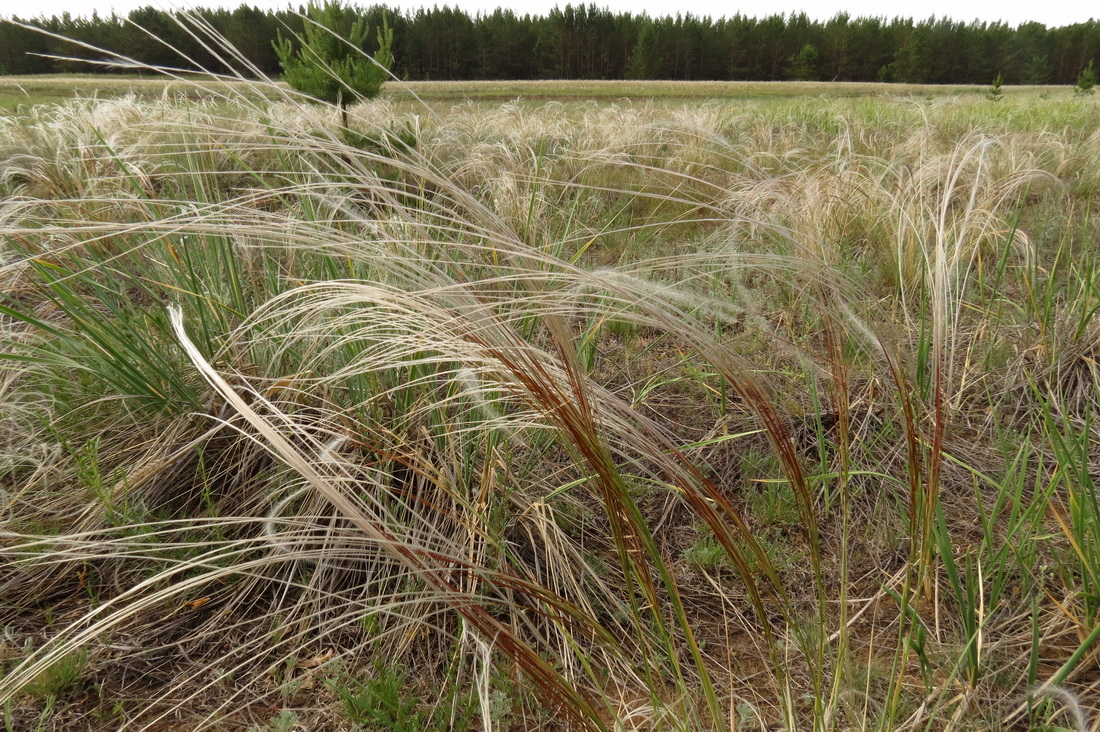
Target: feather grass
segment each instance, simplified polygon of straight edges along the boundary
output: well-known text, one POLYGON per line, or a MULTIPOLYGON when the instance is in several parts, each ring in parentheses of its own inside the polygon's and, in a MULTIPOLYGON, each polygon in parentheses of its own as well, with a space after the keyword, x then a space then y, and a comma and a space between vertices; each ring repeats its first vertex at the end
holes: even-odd
MULTIPOLYGON (((382 101, 351 109, 353 137, 330 108, 309 106, 260 80, 251 94, 194 101, 82 100, 4 123, 0 213, 5 454, 22 457, 3 463, 0 607, 9 636, 36 639, 0 677, 0 699, 32 709, 27 692, 74 652, 108 674, 149 663, 163 670, 122 726, 145 729, 185 713, 194 728, 220 728, 244 710, 283 704, 317 674, 334 685, 384 660, 421 668, 436 700, 475 699, 483 728, 499 724, 501 700, 528 703, 578 729, 709 729, 755 719, 792 729, 990 727, 1001 711, 1036 720, 1055 711, 1016 705, 1027 689, 1064 689, 1095 641, 1090 509, 1091 371, 1064 390, 1067 351, 1048 337, 1046 362, 1002 356, 988 339, 1037 332, 1086 343, 1092 330, 1091 275, 1069 309, 1040 237, 1025 234, 1027 206, 1071 194, 1055 183, 1089 154, 1087 135, 1053 132, 1058 115, 1091 120, 1081 102, 1026 122, 974 103, 918 105, 897 101, 684 108, 650 104, 459 107, 444 116, 412 120, 382 101), (691 541, 716 547, 714 567, 693 566, 691 541), (395 146, 386 131, 406 127, 418 135, 414 148, 395 146), (750 453, 767 456, 765 478, 742 465, 750 453), (1000 358, 1004 383, 986 372, 1000 358), (966 515, 982 517, 976 539, 966 515)), ((1065 227, 1066 244, 1084 252, 1072 271, 1091 273, 1091 250, 1065 227)), ((1075 720, 1087 719, 1087 696, 1066 690, 1075 720)))

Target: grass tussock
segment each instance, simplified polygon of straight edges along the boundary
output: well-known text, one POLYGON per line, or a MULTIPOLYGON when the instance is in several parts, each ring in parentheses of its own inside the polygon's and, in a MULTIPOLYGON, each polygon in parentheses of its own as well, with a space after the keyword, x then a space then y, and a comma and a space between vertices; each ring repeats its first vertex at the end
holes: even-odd
POLYGON ((384 98, 351 109, 351 131, 338 128, 336 110, 304 104, 272 87, 237 97, 77 100, 0 119, 0 400, 0 701, 8 727, 199 729, 760 729, 1087 729, 1096 715, 1100 511, 1096 503, 1097 378, 1097 105, 1090 100, 811 100, 746 103, 509 103, 414 115, 384 98))

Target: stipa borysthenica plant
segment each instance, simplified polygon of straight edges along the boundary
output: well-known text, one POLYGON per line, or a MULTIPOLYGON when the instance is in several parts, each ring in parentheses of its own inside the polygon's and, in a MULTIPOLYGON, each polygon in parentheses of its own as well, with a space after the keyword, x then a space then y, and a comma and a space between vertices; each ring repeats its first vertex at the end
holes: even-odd
MULTIPOLYGON (((218 375, 184 329, 181 310, 171 309, 174 334, 195 366, 200 369, 231 409, 223 408, 211 416, 222 421, 232 414, 243 415, 310 488, 339 509, 338 513, 367 538, 366 543, 394 553, 390 560, 409 567, 388 574, 383 584, 412 582, 428 593, 443 592, 443 607, 460 607, 460 616, 484 637, 492 637, 497 647, 509 647, 511 630, 481 608, 487 599, 475 593, 476 602, 465 598, 487 580, 476 576, 489 569, 481 564, 501 564, 506 557, 493 557, 493 562, 485 562, 484 536, 471 537, 469 546, 454 543, 461 538, 461 527, 477 527, 479 534, 495 527, 477 512, 498 513, 502 508, 492 505, 504 500, 524 506, 518 496, 497 495, 497 491, 483 494, 476 502, 470 494, 470 481, 486 483, 479 490, 486 491, 496 483, 495 467, 478 468, 478 460, 490 460, 503 449, 512 463, 510 440, 492 436, 497 432, 508 433, 518 430, 510 424, 517 420, 521 430, 537 433, 529 439, 550 448, 566 434, 563 458, 568 466, 569 451, 576 462, 590 467, 593 475, 570 476, 567 467, 555 471, 579 486, 598 480, 602 505, 623 503, 612 516, 612 532, 621 546, 618 551, 630 590, 635 571, 643 576, 644 602, 653 609, 660 603, 647 562, 662 568, 651 537, 639 546, 638 537, 648 532, 635 502, 630 497, 619 463, 623 456, 615 457, 610 450, 614 442, 596 430, 595 415, 577 410, 580 404, 590 409, 614 407, 617 402, 588 384, 586 375, 575 373, 577 367, 559 354, 528 344, 518 334, 521 329, 540 332, 530 334, 559 339, 558 350, 567 355, 573 337, 562 316, 577 309, 557 302, 560 292, 547 303, 537 290, 544 288, 546 276, 537 269, 520 270, 505 278, 482 278, 474 288, 433 270, 438 263, 405 250, 406 242, 400 242, 388 253, 393 265, 372 268, 373 280, 392 279, 405 285, 404 289, 349 283, 300 288, 290 292, 298 297, 316 288, 321 296, 301 308, 314 319, 336 309, 350 309, 352 314, 336 317, 337 327, 325 325, 326 340, 309 334, 308 324, 294 323, 291 331, 305 346, 289 346, 263 358, 270 365, 293 363, 304 369, 301 374, 277 379, 261 395, 239 373, 236 389, 218 375), (317 382, 326 389, 353 395, 349 403, 358 405, 354 412, 332 414, 332 407, 323 400, 312 406, 312 416, 297 418, 287 414, 287 406, 271 398, 289 390, 298 395, 318 390, 317 382), (331 456, 348 441, 371 458, 348 474, 332 476, 318 470, 310 459, 310 452, 317 454, 326 471, 343 464, 331 456), (467 392, 473 392, 474 415, 489 414, 503 422, 503 427, 481 424, 460 411, 458 417, 449 415, 452 400, 468 399, 467 392), (488 299, 492 295, 503 298, 504 306, 520 305, 520 313, 505 320, 488 299), (313 450, 306 452, 280 435, 279 428, 293 427, 313 450), (335 487, 342 483, 355 486, 356 499, 379 503, 372 507, 359 506, 335 487), (416 280, 443 281, 420 297, 407 286, 416 280), (446 532, 421 516, 426 509, 446 520, 446 532), (524 426, 528 420, 537 424, 549 420, 549 437, 524 426), (503 395, 481 394, 479 383, 487 378, 503 395), (531 296, 517 297, 516 282, 533 289, 531 296), (520 407, 510 407, 507 397, 518 390, 520 407), (446 497, 462 499, 454 509, 446 510, 446 497), (337 355, 352 359, 335 368, 331 360, 337 355), (310 374, 330 371, 332 376, 320 382, 310 374), (394 532, 408 521, 412 536, 404 536, 404 531, 394 532), (371 498, 371 485, 383 493, 371 498), (422 492, 442 494, 428 498, 418 495, 422 492), (239 395, 237 389, 244 389, 249 398, 239 395), (387 486, 378 479, 388 474, 387 486), (553 327, 542 327, 543 321, 550 321, 553 327), (464 444, 468 432, 473 444, 464 444), (312 356, 310 352, 320 349, 320 356, 312 356), (442 453, 437 460, 432 457, 437 450, 442 453), (253 404, 265 405, 257 412, 253 404), (440 561, 446 567, 441 577, 440 561), (465 515, 476 508, 473 518, 465 515)), ((257 467, 246 463, 220 469, 213 488, 204 489, 204 497, 215 515, 226 512, 225 501, 240 502, 242 485, 226 485, 225 473, 235 468, 238 474, 251 474, 246 484, 266 493, 274 505, 261 522, 266 526, 262 539, 278 550, 261 560, 266 563, 310 562, 319 566, 313 577, 330 576, 328 565, 335 557, 333 548, 316 557, 273 535, 272 524, 279 519, 278 515, 301 490, 292 484, 282 491, 279 478, 265 476, 262 471, 278 472, 261 462, 257 467), (320 571, 323 558, 326 572, 320 571)), ((596 631, 619 657, 618 665, 602 658, 599 668, 631 669, 638 659, 617 649, 622 642, 595 621, 595 612, 584 613, 564 603, 571 585, 579 586, 581 578, 570 577, 565 567, 555 569, 564 585, 549 597, 552 617, 561 616, 563 640, 552 645, 566 650, 569 657, 577 644, 569 625, 586 620, 588 632, 596 631)), ((675 450, 675 443, 652 425, 622 423, 630 411, 619 405, 618 414, 604 417, 625 436, 620 439, 634 451, 647 432, 652 432, 659 441, 630 456, 631 461, 642 463, 647 457, 670 470, 681 491, 699 495, 698 476, 664 455, 675 450)), ((543 660, 544 653, 534 653, 527 644, 517 644, 508 652, 522 669, 535 679, 542 675, 543 691, 563 696, 559 700, 590 724, 599 724, 601 716, 587 699, 573 691, 574 679, 567 682, 543 660)), ((134 594, 194 569, 194 559, 189 557, 168 571, 156 574, 113 602, 125 601, 123 610, 108 615, 111 602, 97 613, 106 615, 70 642, 78 643, 129 620, 135 610, 134 594)), ((545 594, 546 577, 536 584, 525 584, 523 577, 513 577, 515 560, 507 556, 508 574, 489 573, 492 587, 504 586, 509 595, 497 601, 523 606, 545 594), (529 596, 524 602, 512 595, 529 596)), ((260 536, 228 543, 229 548, 203 552, 200 557, 203 568, 232 560, 231 573, 248 575, 248 565, 237 560, 246 546, 257 547, 260 536)), ((555 545, 570 546, 556 530, 538 524, 553 516, 552 505, 530 505, 519 514, 524 515, 529 507, 535 526, 531 536, 552 537, 555 545)), ((168 456, 173 468, 158 470, 157 482, 166 477, 183 477, 174 469, 181 456, 201 447, 213 453, 211 430, 168 456)), ((655 654, 649 644, 674 642, 661 615, 653 612, 656 636, 651 639, 647 633, 632 639, 642 644, 643 657, 655 654)), ((570 283, 563 273, 554 273, 568 300, 584 298, 584 280, 570 283)), ((96 331, 80 334, 106 350, 120 350, 120 343, 96 331)), ((350 563, 366 563, 368 574, 378 573, 385 562, 372 550, 350 563)), ((170 592, 152 593, 159 604, 179 593, 197 590, 197 585, 177 581, 170 592)), ((718 530, 726 526, 709 502, 695 498, 718 530)), ((280 341, 277 331, 256 340, 262 352, 280 341)), ((57 329, 24 315, 20 319, 52 336, 57 329)), ((635 598, 623 611, 627 618, 646 615, 635 598)), ((503 246, 494 246, 493 255, 511 258, 528 255, 524 250, 508 253, 503 246)), ((155 522, 143 523, 143 533, 158 535, 175 533, 173 529, 154 530, 155 522)), ((124 479, 116 488, 131 495, 143 487, 124 479)), ((371 604, 376 605, 385 594, 380 587, 369 585, 371 604)), ((586 675, 595 665, 590 655, 583 656, 586 675)), ((612 599, 600 603, 602 613, 618 604, 612 599)), ((30 355, 26 358, 48 365, 48 356, 30 355)), ((493 555, 503 550, 500 537, 494 538, 493 555)), ((659 657, 676 658, 669 647, 657 653, 659 657)), ((594 598, 579 594, 578 602, 590 606, 594 598)), ((416 242, 412 245, 438 247, 439 241, 416 242)), ((410 623, 417 613, 406 609, 402 614, 410 623)), ((728 530, 724 530, 726 545, 736 546, 728 530)), ((656 678, 640 687, 659 689, 656 678)), ((76 284, 83 285, 90 274, 86 271, 76 284)), ((219 521, 223 529, 233 525, 233 520, 219 521)), ((467 265, 474 270, 485 265, 476 261, 467 265)), ((522 466, 523 476, 538 466, 522 466)), ((200 574, 204 583, 218 575, 200 574)), ((45 345, 31 350, 36 354, 44 353, 45 345)), ((643 474, 631 479, 655 481, 643 474)), ((691 626, 681 621, 680 628, 687 632, 691 626)), ((722 509, 737 517, 727 503, 722 509)), ((172 549, 180 549, 179 543, 168 541, 172 549)), ((323 227, 314 227, 311 233, 315 237, 323 227)), ((534 261, 554 262, 538 255, 534 261)), ((569 549, 574 556, 580 555, 580 548, 569 549)), ((8 682, 18 683, 18 671, 8 682)), ((350 256, 348 251, 340 251, 338 257, 350 256)), ((34 674, 33 664, 23 674, 34 674)), ((317 537, 311 537, 308 546, 313 547, 317 537)), ((665 587, 674 587, 666 576, 665 587)), ((464 263, 448 262, 449 266, 460 266, 464 263)), ((651 675, 659 671, 643 667, 651 675)), ((94 542, 101 545, 102 539, 97 535, 94 542)), ((604 679, 620 684, 622 679, 604 679)), ((632 638, 628 626, 625 638, 632 638)), ((282 305, 277 299, 270 306, 282 305)), ((122 528, 133 532, 133 525, 122 528)), ((538 570, 527 570, 538 577, 538 570)), ((343 246, 341 238, 333 243, 343 246)), ((232 345, 227 352, 239 350, 232 345)))
MULTIPOLYGON (((201 349, 185 331, 179 310, 170 310, 176 319, 172 332, 196 367, 200 368, 231 408, 215 407, 208 403, 206 412, 217 424, 190 440, 180 440, 178 436, 168 454, 149 461, 154 463, 147 471, 151 476, 146 481, 139 473, 116 479, 111 491, 125 494, 125 500, 154 513, 158 511, 185 515, 205 507, 222 531, 231 533, 235 521, 225 514, 238 514, 250 497, 243 486, 268 494, 260 497, 274 504, 261 521, 264 526, 263 541, 258 543, 258 537, 227 539, 225 546, 209 550, 210 542, 173 541, 181 530, 153 519, 121 527, 125 555, 128 552, 147 558, 150 563, 169 562, 173 569, 154 573, 96 611, 91 626, 77 634, 72 643, 80 643, 129 622, 137 609, 149 602, 160 604, 201 587, 188 582, 173 582, 173 589, 165 595, 164 589, 138 602, 136 596, 201 567, 211 571, 198 573, 204 583, 219 576, 211 567, 232 562, 234 577, 247 577, 250 574, 248 563, 240 561, 248 549, 273 543, 276 563, 310 562, 320 566, 321 560, 297 549, 289 550, 282 539, 273 539, 272 526, 279 518, 277 514, 288 506, 290 499, 302 492, 294 484, 280 492, 283 477, 270 461, 264 461, 248 449, 249 440, 244 441, 244 452, 250 455, 243 458, 235 454, 240 448, 215 443, 215 433, 234 430, 231 417, 235 413, 252 419, 283 459, 315 490, 339 507, 341 514, 365 534, 368 543, 396 552, 390 558, 407 570, 382 572, 384 586, 411 584, 430 594, 441 591, 463 595, 473 592, 479 587, 474 576, 466 580, 455 580, 470 572, 461 568, 470 562, 465 553, 474 552, 475 559, 485 551, 479 547, 484 538, 472 539, 469 546, 453 543, 460 538, 455 531, 439 532, 447 547, 430 547, 423 532, 434 522, 417 519, 424 509, 406 495, 421 483, 433 491, 469 489, 470 476, 493 483, 494 469, 476 470, 477 460, 473 450, 487 450, 484 460, 498 452, 493 429, 461 426, 469 420, 461 419, 456 423, 446 414, 448 382, 466 386, 459 395, 469 390, 468 384, 477 384, 477 373, 466 367, 457 372, 462 377, 456 380, 447 363, 452 361, 476 363, 487 356, 460 352, 449 353, 449 345, 465 346, 467 341, 450 344, 435 337, 434 321, 441 318, 457 327, 456 315, 443 309, 443 315, 433 313, 435 319, 420 315, 403 325, 394 313, 376 305, 375 313, 384 316, 384 336, 381 352, 360 351, 363 339, 377 340, 371 327, 359 326, 365 333, 359 337, 340 337, 337 350, 345 357, 353 354, 356 358, 390 353, 402 338, 416 337, 418 346, 405 356, 381 367, 368 360, 364 366, 352 362, 334 370, 330 362, 333 354, 325 353, 325 370, 333 370, 337 382, 345 381, 344 370, 352 372, 349 384, 339 383, 339 390, 351 390, 364 413, 344 415, 338 423, 345 426, 337 430, 332 423, 331 407, 327 399, 309 406, 313 411, 307 419, 287 416, 287 406, 272 399, 286 391, 300 397, 304 392, 299 382, 313 385, 316 380, 300 374, 274 380, 263 394, 252 394, 271 406, 260 416, 233 388, 249 391, 247 373, 255 369, 246 362, 233 358, 233 365, 239 383, 234 388, 221 379, 207 363, 203 352, 216 353, 220 359, 241 354, 236 345, 218 344, 212 333, 227 333, 226 319, 242 317, 242 278, 236 276, 237 261, 227 263, 224 257, 204 247, 243 249, 239 240, 228 240, 208 229, 203 233, 193 228, 197 224, 202 228, 212 223, 225 211, 216 204, 200 210, 192 202, 169 223, 159 219, 136 223, 128 233, 137 235, 144 241, 137 246, 118 240, 120 235, 109 226, 93 220, 75 228, 73 212, 65 207, 64 224, 51 227, 58 232, 62 227, 72 236, 64 245, 44 252, 37 239, 20 252, 20 265, 27 267, 18 275, 55 305, 54 315, 77 325, 71 330, 51 324, 42 313, 21 309, 13 298, 6 312, 13 319, 30 327, 41 342, 18 344, 27 348, 10 356, 42 367, 66 366, 70 371, 91 373, 134 402, 135 405, 153 413, 168 413, 168 416, 189 412, 202 405, 194 397, 197 385, 183 377, 176 392, 189 395, 183 399, 161 384, 185 373, 179 360, 180 354, 167 342, 162 321, 155 316, 145 319, 141 313, 162 308, 161 298, 153 298, 151 282, 175 292, 174 300, 197 300, 198 318, 192 319, 204 336, 201 349), (384 502, 374 508, 380 513, 373 522, 363 515, 363 508, 347 502, 341 493, 324 493, 334 478, 313 468, 302 450, 279 436, 264 420, 274 419, 283 429, 303 419, 299 439, 308 439, 327 470, 340 463, 331 457, 344 439, 354 443, 372 459, 358 468, 353 475, 342 476, 343 481, 356 483, 358 495, 368 483, 363 482, 378 479, 379 468, 374 463, 381 463, 383 474, 389 473, 389 497, 396 509, 384 502), (444 449, 445 465, 456 457, 464 458, 461 465, 451 467, 460 471, 458 478, 437 475, 434 459, 422 464, 421 450, 444 449), (466 429, 478 435, 473 445, 451 445, 449 449, 433 444, 430 434, 422 448, 409 446, 424 441, 418 431, 427 431, 429 427, 441 433, 445 445, 463 435, 466 429), (401 548, 409 539, 391 531, 405 519, 416 536, 415 544, 401 548), (200 486, 186 485, 186 473, 193 471, 201 477, 201 503, 196 500, 200 486), (170 496, 163 502, 151 494, 181 487, 183 495, 170 496), (383 409, 379 415, 371 409, 378 400, 393 400, 393 409, 383 409), (358 420, 370 419, 372 438, 355 426, 358 420), (148 545, 163 542, 167 545, 167 559, 148 545), (313 430, 329 431, 323 435, 328 446, 321 449, 313 430), (146 237, 159 226, 169 226, 170 233, 146 237), (230 292, 215 293, 210 290, 212 284, 227 285, 230 292), (65 352, 87 354, 86 358, 63 360, 65 352), (447 569, 442 578, 435 566, 444 556, 447 569), (145 338, 135 338, 137 323, 145 328, 145 338), (61 261, 74 256, 79 259, 75 266, 66 266, 61 261), (136 531, 142 534, 142 541, 135 543, 128 535, 136 531), (179 559, 173 553, 198 554, 179 559), (122 605, 123 610, 112 612, 112 605, 122 605), (374 372, 381 371, 386 378, 376 378, 374 372), (227 477, 234 472, 243 481, 227 477), (153 271, 162 267, 164 277, 153 271), (178 479, 183 486, 171 486, 178 479), (212 268, 225 268, 215 274, 212 268), (443 379, 435 374, 442 369, 443 379), (231 422, 222 427, 217 422, 231 422), (462 586, 473 583, 467 591, 462 586)), ((326 182, 314 196, 307 184, 304 191, 284 189, 275 193, 281 200, 293 196, 307 213, 320 215, 304 222, 304 230, 297 242, 282 248, 305 259, 315 256, 321 275, 358 274, 363 281, 392 280, 405 289, 370 292, 351 300, 350 305, 371 304, 385 294, 405 293, 414 284, 434 284, 441 276, 431 270, 439 265, 425 255, 440 247, 439 240, 418 236, 410 242, 383 239, 393 246, 394 251, 375 251, 372 255, 387 254, 392 260, 382 267, 373 264, 374 257, 363 257, 363 251, 353 257, 349 251, 324 252, 320 256, 296 251, 304 240, 315 246, 324 244, 324 237, 339 233, 349 226, 362 233, 365 222, 372 235, 377 235, 378 222, 346 220, 345 205, 333 206, 334 193, 341 196, 349 193, 338 183, 326 182), (322 216, 341 217, 335 221, 324 220, 322 216)), ((619 492, 625 496, 623 480, 607 451, 606 439, 595 434, 591 415, 573 412, 566 407, 576 401, 585 402, 584 392, 573 394, 563 367, 547 367, 556 357, 541 351, 525 354, 526 345, 505 324, 503 333, 493 333, 495 342, 483 346, 508 368, 519 373, 518 380, 533 394, 529 400, 551 415, 563 410, 564 415, 557 418, 563 429, 572 428, 576 458, 583 457, 599 469, 609 501, 619 492)), ((594 725, 602 718, 586 697, 578 695, 544 659, 526 644, 515 644, 509 653, 532 678, 542 679, 543 689, 567 702, 565 707, 594 725)), ((457 607, 465 608, 459 615, 498 647, 509 647, 509 629, 481 608, 482 601, 458 600, 457 607)), ((76 534, 69 538, 77 545, 109 546, 96 531, 111 531, 115 528, 101 524, 118 523, 114 510, 108 510, 115 502, 97 492, 86 521, 95 527, 92 534, 76 534)), ((442 223, 451 229, 467 228, 444 209, 428 210, 427 224, 417 218, 396 223, 435 232, 442 223)), ((273 220, 250 231, 250 236, 269 246, 271 241, 262 241, 276 231, 282 237, 285 231, 285 210, 279 210, 273 220)), ((393 209, 393 203, 385 200, 395 195, 393 191, 369 182, 356 194, 378 195, 383 201, 361 201, 364 206, 378 206, 393 209)), ((484 520, 463 519, 462 512, 444 510, 438 499, 427 501, 426 506, 447 516, 459 525, 481 526, 484 520)), ((530 595, 530 588, 524 588, 522 578, 494 578, 494 586, 504 585, 512 591, 530 595)), ((44 654, 37 665, 32 664, 8 677, 8 683, 18 685, 20 676, 33 677, 36 668, 48 662, 49 654, 44 654)), ((368 573, 376 573, 387 563, 368 550, 357 562, 369 567, 368 573)), ((563 349, 570 343, 562 312, 551 313, 563 349)), ((627 551, 628 537, 641 531, 641 527, 630 533, 619 530, 624 571, 633 572, 627 551)), ((458 304, 446 303, 457 310, 464 299, 476 304, 470 293, 444 275, 442 281, 458 289, 458 304)), ((369 585, 371 606, 384 607, 385 587, 369 585)), ((523 313, 527 331, 547 317, 537 310, 523 313)), ((16 224, 12 227, 12 240, 22 244, 25 237, 18 231, 25 215, 15 210, 16 224)), ((479 333, 476 321, 467 327, 471 334, 460 333, 477 345, 485 336, 479 333)), ((329 564, 332 550, 324 553, 325 572, 319 569, 311 577, 330 576, 329 564)), ((456 262, 453 267, 487 268, 483 261, 456 262)), ((412 609, 399 613, 407 622, 424 621, 412 609)), ((561 643, 555 644, 569 652, 576 643, 569 632, 561 643)), ((539 507, 532 515, 543 521, 552 514, 550 507, 539 507)), ((510 286, 517 280, 512 277, 500 282, 510 298, 516 295, 510 286)), ((671 641, 661 628, 661 615, 657 615, 657 640, 671 641)), ((476 315, 491 324, 498 315, 491 310, 476 315)), ((479 409, 495 409, 487 397, 478 397, 479 409)), ((646 601, 652 607, 659 603, 651 584, 646 601)), ((481 500, 482 505, 501 501, 499 496, 487 494, 481 500)), ((134 208, 139 217, 150 210, 142 200, 134 208)), ((310 364, 310 358, 294 353, 291 361, 310 364)), ((367 181, 378 179, 370 169, 360 171, 367 181)), ((556 536, 546 526, 537 530, 540 536, 556 536)), ((329 243, 343 246, 347 240, 341 234, 329 243)), ((539 285, 538 269, 528 275, 534 285, 539 285)), ((196 186, 204 176, 200 169, 191 179, 196 186)), ((105 558, 122 560, 111 547, 105 558)), ((579 611, 568 608, 560 623, 579 611)), ((39 202, 26 204, 40 216, 39 202)), ((289 355, 278 356, 272 364, 285 363, 289 355)), ((80 561, 92 563, 105 557, 85 557, 80 561)), ((604 631, 613 648, 620 643, 604 631)), ((484 241, 485 234, 475 230, 472 235, 484 241)), ((644 634, 640 639, 645 644, 654 642, 644 634)), ((103 480, 96 478, 96 488, 103 489, 103 480)), ((638 522, 630 515, 615 518, 638 522)), ((643 684, 642 687, 658 689, 658 684, 643 684)), ((241 205, 241 200, 230 201, 233 208, 241 205)), ((601 625, 593 622, 589 629, 600 629, 601 625)), ((223 659, 223 666, 233 663, 228 657, 223 659)), ((192 605, 196 610, 210 601, 192 605)), ((595 613, 579 616, 591 620, 595 613)), ((444 600, 444 607, 452 606, 451 600, 444 600)), ((585 665, 591 667, 591 659, 585 657, 585 665)), ((603 668, 613 667, 607 662, 600 663, 603 668)), ((274 337, 265 338, 262 342, 271 343, 274 337)), ((271 556, 260 560, 271 564, 271 556)), ((288 642, 300 641, 293 635, 288 642)), ((580 598, 590 605, 591 598, 580 598)), ((495 244, 492 253, 499 256, 495 244)), ((164 452, 159 444, 155 452, 164 452)), ((485 246, 479 242, 475 251, 485 246)), ((261 286, 271 283, 261 279, 261 286)), ((119 581, 117 590, 126 584, 119 581)), ((537 297, 530 304, 539 304, 537 297)))
MULTIPOLYGON (((424 668, 433 683, 408 692, 460 717, 475 698, 484 727, 519 717, 518 725, 703 729, 757 717, 791 728, 980 726, 1044 681, 1059 690, 1086 656, 1069 651, 1055 677, 1041 678, 1040 661, 1058 638, 1041 568, 1046 506, 1062 510, 1069 547, 1090 537, 1086 452, 1050 409, 1028 427, 996 423, 1003 464, 984 465, 983 436, 960 451, 954 427, 975 397, 967 369, 983 355, 977 335, 1015 325, 975 298, 1034 270, 1004 214, 1030 175, 986 141, 955 142, 926 156, 877 165, 889 142, 843 109, 668 112, 657 108, 542 110, 506 105, 489 124, 467 109, 424 130, 416 148, 385 149, 386 135, 357 121, 383 145, 354 147, 326 115, 292 105, 263 106, 250 94, 233 114, 164 101, 130 153, 105 125, 88 129, 82 169, 95 171, 95 186, 35 187, 32 175, 12 173, 4 209, 6 382, 30 393, 21 415, 50 398, 73 415, 48 421, 34 438, 55 440, 71 458, 43 473, 17 467, 6 475, 4 613, 13 637, 46 620, 47 643, 35 645, 1 680, 5 695, 32 711, 19 689, 80 648, 109 698, 130 663, 156 670, 131 725, 146 726, 187 709, 197 727, 225 725, 242 704, 301 703, 318 672, 369 674, 377 657, 424 668), (877 269, 900 318, 889 320, 861 301, 856 276, 877 269), (767 455, 768 476, 744 480, 727 456, 743 448, 767 455), (789 507, 763 525, 747 495, 774 487, 789 507), (679 561, 700 536, 725 559, 699 571, 679 561), (970 550, 959 514, 978 506, 983 522, 970 550), (1042 433, 1051 447, 1035 456, 1013 441, 1042 433), (52 610, 75 593, 89 605, 73 615, 52 610), (854 528, 893 523, 900 540, 854 528), (879 209, 898 231, 874 223, 879 209), (51 612, 25 610, 31 596, 51 612)), ((1057 566, 1067 591, 1093 560, 1079 551, 1057 566)), ((1059 710, 1034 707, 1035 719, 1055 718, 1059 710)))

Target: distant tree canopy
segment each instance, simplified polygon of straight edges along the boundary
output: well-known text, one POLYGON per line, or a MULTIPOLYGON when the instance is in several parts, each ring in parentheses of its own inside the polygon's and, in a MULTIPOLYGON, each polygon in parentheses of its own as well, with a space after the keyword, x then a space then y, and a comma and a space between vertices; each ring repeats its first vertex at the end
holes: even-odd
MULTIPOLYGON (((405 12, 376 5, 348 11, 369 28, 381 28, 384 15, 393 33, 394 75, 410 80, 485 79, 602 79, 759 80, 806 79, 978 84, 986 87, 999 73, 1005 84, 1042 83, 1073 85, 1083 69, 1100 60, 1100 23, 1095 20, 1057 28, 1029 22, 1014 28, 1002 23, 851 17, 843 12, 825 22, 811 21, 805 13, 754 18, 741 15, 714 19, 687 14, 664 18, 613 12, 593 5, 565 5, 543 16, 519 15, 505 9, 474 16, 447 6, 405 12)), ((55 17, 0 23, 0 74, 116 71, 47 56, 98 59, 104 57, 80 45, 37 33, 23 24, 153 65, 249 74, 279 75, 282 71, 274 43, 281 32, 284 39, 304 38, 302 14, 290 10, 264 11, 243 4, 235 10, 200 9, 188 15, 145 6, 125 16, 55 17), (214 29, 239 50, 246 64, 201 41, 203 27, 214 29)), ((368 55, 378 52, 378 34, 368 33, 356 43, 368 55)))

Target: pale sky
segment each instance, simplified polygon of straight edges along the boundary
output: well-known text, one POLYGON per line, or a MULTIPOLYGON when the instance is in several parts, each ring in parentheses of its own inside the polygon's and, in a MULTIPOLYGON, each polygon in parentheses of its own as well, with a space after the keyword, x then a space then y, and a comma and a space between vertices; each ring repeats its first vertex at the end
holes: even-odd
MULTIPOLYGON (((920 20, 933 16, 968 22, 975 19, 986 21, 1003 21, 1013 26, 1029 21, 1037 21, 1050 26, 1062 26, 1100 17, 1096 4, 1082 0, 935 0, 919 0, 902 4, 885 3, 880 0, 692 0, 605 0, 595 4, 615 11, 648 12, 651 16, 672 15, 680 11, 714 18, 737 14, 760 17, 778 13, 806 12, 813 20, 826 20, 843 10, 853 17, 866 16, 884 17, 905 16, 920 20)), ((94 11, 107 16, 113 11, 124 14, 135 8, 150 5, 166 9, 196 7, 238 7, 240 0, 0 0, 0 17, 58 15, 66 11, 73 15, 90 15, 94 11)), ((448 4, 462 8, 471 14, 501 7, 520 13, 544 14, 555 6, 564 7, 570 0, 450 0, 444 3, 433 0, 391 0, 387 5, 407 9, 448 4)), ((293 5, 289 0, 248 0, 248 4, 267 9, 281 9, 293 5)), ((374 4, 374 0, 352 0, 352 4, 364 6, 374 4)), ((293 7, 304 4, 306 0, 295 0, 293 7)), ((574 0, 573 4, 581 4, 585 0, 574 0)))

